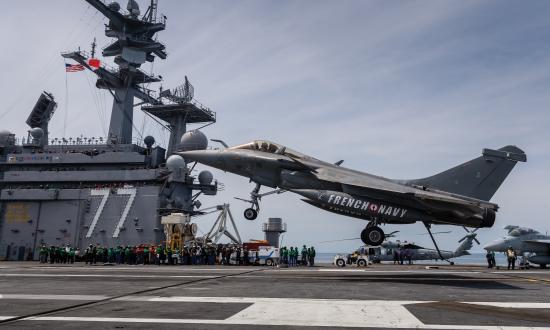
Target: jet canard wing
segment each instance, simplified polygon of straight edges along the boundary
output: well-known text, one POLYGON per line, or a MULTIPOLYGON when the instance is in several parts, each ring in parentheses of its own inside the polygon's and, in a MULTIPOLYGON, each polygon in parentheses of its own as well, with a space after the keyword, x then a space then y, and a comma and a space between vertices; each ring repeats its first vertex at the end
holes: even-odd
POLYGON ((388 179, 340 167, 319 167, 313 173, 318 179, 341 184, 343 191, 347 193, 371 197, 375 198, 380 197, 384 197, 388 198, 397 197, 408 199, 422 200, 460 205, 467 207, 481 207, 495 210, 499 208, 496 204, 463 196, 454 196, 448 193, 435 191, 425 190, 419 187, 409 186, 392 181, 388 179))

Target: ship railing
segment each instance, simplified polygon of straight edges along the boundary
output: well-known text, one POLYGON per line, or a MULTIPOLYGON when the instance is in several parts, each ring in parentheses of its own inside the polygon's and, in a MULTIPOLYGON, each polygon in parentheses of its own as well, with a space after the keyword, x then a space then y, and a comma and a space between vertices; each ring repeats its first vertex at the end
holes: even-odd
POLYGON ((107 143, 107 139, 102 137, 80 137, 72 138, 74 137, 71 137, 67 138, 55 138, 51 140, 50 141, 50 145, 54 146, 57 145, 104 145, 107 143))
POLYGON ((287 228, 287 227, 286 223, 274 224, 267 223, 263 223, 262 226, 262 231, 281 232, 286 232, 287 228))
POLYGON ((204 105, 196 99, 192 99, 188 101, 176 102, 173 100, 169 98, 162 96, 164 97, 159 97, 166 100, 165 104, 189 104, 193 105, 199 109, 200 110, 215 118, 216 113, 213 111, 208 107, 204 105))

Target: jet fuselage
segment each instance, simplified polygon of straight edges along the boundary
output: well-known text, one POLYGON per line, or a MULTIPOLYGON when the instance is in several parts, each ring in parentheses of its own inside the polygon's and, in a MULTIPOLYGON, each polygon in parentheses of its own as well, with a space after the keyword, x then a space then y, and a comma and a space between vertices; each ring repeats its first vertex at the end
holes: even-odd
POLYGON ((293 192, 304 197, 304 201, 312 205, 331 212, 366 220, 375 220, 381 223, 394 223, 405 224, 420 221, 432 223, 464 225, 474 227, 491 227, 495 219, 495 212, 481 207, 472 212, 471 208, 449 207, 448 203, 439 203, 388 196, 374 192, 363 191, 359 194, 341 183, 319 179, 315 174, 315 168, 327 168, 337 171, 346 171, 351 172, 355 175, 363 175, 393 185, 400 185, 395 181, 373 176, 325 162, 300 154, 300 158, 288 156, 282 153, 243 149, 236 147, 220 150, 213 150, 191 151, 180 153, 187 161, 194 161, 232 173, 247 177, 258 184, 293 192))

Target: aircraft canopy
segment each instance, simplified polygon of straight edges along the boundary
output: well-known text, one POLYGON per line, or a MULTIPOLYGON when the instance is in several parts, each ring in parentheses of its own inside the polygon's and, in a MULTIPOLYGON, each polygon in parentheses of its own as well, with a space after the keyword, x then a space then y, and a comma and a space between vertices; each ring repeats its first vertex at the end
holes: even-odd
POLYGON ((279 154, 287 156, 291 158, 304 159, 309 157, 303 154, 288 148, 280 144, 265 140, 256 140, 251 142, 229 148, 230 149, 245 149, 258 151, 276 154, 279 154))

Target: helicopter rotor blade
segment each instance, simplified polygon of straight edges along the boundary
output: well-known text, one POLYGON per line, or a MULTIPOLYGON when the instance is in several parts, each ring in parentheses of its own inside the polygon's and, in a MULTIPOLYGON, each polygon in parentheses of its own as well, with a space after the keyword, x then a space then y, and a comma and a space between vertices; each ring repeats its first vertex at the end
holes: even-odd
POLYGON ((394 237, 396 233, 399 233, 398 229, 397 231, 394 231, 390 233, 386 234, 385 235, 386 238, 393 237, 394 237))
POLYGON ((325 241, 321 241, 318 243, 330 243, 335 242, 348 241, 355 240, 359 240, 362 238, 347 238, 345 239, 333 240, 325 241))
MULTIPOLYGON (((453 232, 451 231, 443 231, 441 232, 433 232, 432 235, 439 234, 447 234, 453 232)), ((417 235, 421 236, 425 235, 429 235, 426 233, 421 233, 423 234, 417 234, 417 235)))

